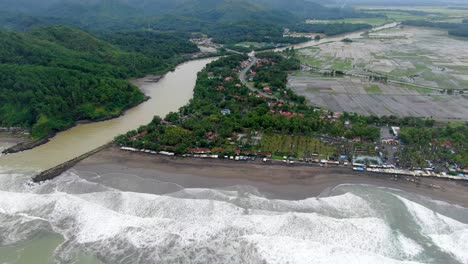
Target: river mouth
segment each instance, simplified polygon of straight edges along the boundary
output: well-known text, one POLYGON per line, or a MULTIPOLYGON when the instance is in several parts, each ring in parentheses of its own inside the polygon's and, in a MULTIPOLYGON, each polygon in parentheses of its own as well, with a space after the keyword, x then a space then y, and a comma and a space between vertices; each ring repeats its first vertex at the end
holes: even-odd
POLYGON ((468 261, 466 243, 468 239, 467 212, 465 208, 454 206, 386 188, 357 184, 348 184, 325 190, 319 196, 309 195, 299 198, 284 199, 283 193, 267 192, 249 184, 213 186, 211 179, 194 179, 200 185, 186 187, 171 179, 153 180, 136 173, 109 174, 92 171, 68 171, 57 178, 38 185, 30 184, 29 179, 39 171, 54 166, 91 150, 111 140, 114 136, 148 123, 155 114, 163 115, 169 111, 175 111, 190 99, 198 70, 204 67, 209 59, 181 65, 157 84, 148 83, 147 91, 157 91, 158 104, 149 102, 135 108, 119 119, 79 126, 60 134, 49 143, 33 150, 0 158, 0 263, 106 263, 310 263, 311 258, 316 263, 349 263, 350 259, 358 263, 464 263, 468 261), (169 98, 180 101, 168 103, 169 98))
POLYGON ((149 82, 143 81, 139 82, 140 88, 146 95, 151 97, 151 99, 127 111, 123 116, 107 121, 78 125, 68 130, 59 133, 47 143, 31 150, 0 157, 0 165, 5 167, 40 171, 48 169, 63 163, 99 147, 113 140, 114 137, 149 123, 155 115, 164 116, 172 111, 176 111, 182 106, 188 103, 192 97, 198 71, 199 72, 209 63, 217 58, 204 59, 191 61, 178 65, 174 71, 166 74, 162 79, 157 82, 149 82))

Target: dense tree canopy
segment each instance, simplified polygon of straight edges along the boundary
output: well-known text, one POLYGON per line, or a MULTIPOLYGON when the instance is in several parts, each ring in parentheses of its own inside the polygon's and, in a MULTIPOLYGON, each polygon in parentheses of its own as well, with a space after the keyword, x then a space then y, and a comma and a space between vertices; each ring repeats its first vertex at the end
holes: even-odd
MULTIPOLYGON (((238 134, 254 134, 258 132, 269 134, 277 133, 281 134, 306 135, 327 134, 340 137, 344 136, 350 138, 361 137, 365 140, 376 140, 379 136, 379 129, 368 124, 365 117, 356 116, 356 124, 351 128, 346 128, 341 120, 334 122, 323 118, 322 110, 306 105, 304 100, 298 100, 290 94, 281 96, 282 101, 257 95, 241 84, 237 76, 242 61, 248 58, 240 55, 236 55, 222 58, 209 64, 198 76, 193 99, 177 113, 170 113, 163 122, 157 117, 149 125, 116 138, 117 142, 136 148, 144 148, 158 151, 163 150, 175 151, 177 153, 186 153, 188 148, 198 147, 205 148, 218 148, 228 150, 239 147, 245 150, 253 148, 250 144, 237 143, 242 145, 232 144, 238 134), (135 140, 131 136, 146 131, 145 135, 135 140), (176 133, 168 136, 167 133, 176 133)), ((263 82, 274 83, 279 87, 286 88, 286 71, 297 69, 299 64, 295 58, 286 56, 294 52, 290 50, 284 54, 264 53, 257 55, 263 66, 257 65, 256 70, 265 76, 255 78, 254 83, 263 82)))
POLYGON ((461 166, 468 166, 468 124, 464 124, 455 126, 448 125, 448 126, 433 128, 403 128, 400 132, 400 136, 404 143, 406 143, 406 147, 403 153, 405 161, 413 163, 409 165, 421 167, 427 166, 426 160, 433 160, 438 161, 441 163, 457 164, 461 166))
POLYGON ((319 4, 304 0, 177 0, 173 1, 161 0, 105 0, 83 1, 74 0, 48 1, 22 0, 23 1, 4 0, 0 7, 0 25, 9 29, 26 30, 33 26, 38 25, 68 24, 96 33, 103 32, 127 30, 155 29, 160 31, 195 32, 201 32, 208 35, 221 43, 232 43, 245 41, 268 42, 293 43, 295 39, 282 37, 283 28, 289 27, 306 19, 333 19, 383 16, 378 14, 364 12, 350 8, 327 7, 319 4))
POLYGON ((57 26, 37 29, 27 33, 20 33, 0 31, 0 126, 18 126, 31 127, 33 137, 41 138, 50 133, 71 126, 76 120, 85 119, 97 120, 118 115, 124 110, 144 100, 144 96, 137 88, 126 81, 127 78, 151 72, 165 72, 181 60, 180 55, 197 50, 196 46, 180 37, 155 34, 148 32, 118 33, 106 36, 110 43, 97 38, 85 32, 65 26, 57 26))

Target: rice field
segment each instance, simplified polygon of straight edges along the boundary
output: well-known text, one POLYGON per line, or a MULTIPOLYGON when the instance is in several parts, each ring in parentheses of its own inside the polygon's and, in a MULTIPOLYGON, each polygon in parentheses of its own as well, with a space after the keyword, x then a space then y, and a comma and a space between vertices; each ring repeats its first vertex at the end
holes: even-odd
POLYGON ((409 27, 404 26, 370 33, 354 40, 352 44, 339 42, 325 43, 317 47, 302 49, 298 51, 298 57, 303 64, 324 70, 344 71, 351 74, 362 75, 376 74, 385 76, 391 79, 406 83, 443 89, 464 89, 468 88, 468 39, 451 37, 444 31, 432 29, 409 27))
POLYGON ((426 89, 389 83, 372 82, 365 79, 348 77, 340 78, 322 78, 314 76, 308 76, 304 74, 289 76, 288 86, 301 95, 305 96, 309 104, 324 107, 336 112, 355 112, 360 114, 381 116, 388 115, 427 117, 431 117, 437 120, 451 121, 464 120, 468 120, 468 99, 459 95, 449 95, 426 89))
POLYGON ((338 42, 325 43, 317 47, 298 49, 298 56, 302 63, 313 67, 313 71, 301 71, 290 75, 288 86, 300 94, 306 97, 311 105, 326 107, 334 111, 356 112, 361 114, 382 116, 388 115, 428 117, 443 121, 463 121, 468 120, 468 100, 466 96, 468 89, 468 39, 451 37, 444 31, 424 28, 404 27, 393 28, 362 35, 349 44, 338 42), (343 70, 347 75, 343 78, 335 78, 325 77, 317 73, 326 70, 343 70), (368 76, 378 76, 388 78, 388 82, 373 82, 369 80, 368 76))

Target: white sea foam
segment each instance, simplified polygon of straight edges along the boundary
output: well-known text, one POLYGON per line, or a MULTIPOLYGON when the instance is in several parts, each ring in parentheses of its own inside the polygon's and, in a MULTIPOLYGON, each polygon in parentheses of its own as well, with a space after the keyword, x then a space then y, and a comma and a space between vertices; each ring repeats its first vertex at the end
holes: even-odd
POLYGON ((273 237, 258 235, 248 236, 249 241, 255 243, 258 251, 268 263, 286 263, 311 264, 309 263, 319 264, 323 263, 326 264, 330 263, 341 264, 363 264, 367 263, 372 264, 378 263, 387 264, 395 264, 400 263, 415 264, 420 262, 404 261, 400 261, 369 252, 349 247, 345 247, 320 243, 308 240, 304 240, 283 236, 277 236, 273 237))
MULTIPOLYGON (((265 263, 347 263, 411 263, 424 262, 425 247, 417 241, 393 229, 382 214, 387 212, 375 212, 371 198, 349 192, 336 196, 293 201, 269 199, 255 195, 255 189, 239 188, 230 190, 196 189, 186 189, 167 195, 148 194, 122 191, 86 181, 72 175, 21 191, 0 191, 0 229, 10 236, 0 236, 5 245, 31 237, 37 229, 51 230, 63 235, 66 240, 56 251, 56 258, 60 261, 72 261, 74 252, 81 247, 93 251, 108 263, 265 263)), ((466 225, 433 212, 429 209, 400 197, 422 230, 421 234, 431 238, 440 248, 452 254, 462 263, 466 262, 466 246, 460 244, 467 240, 466 225)))
POLYGON ((405 252, 406 257, 414 257, 421 253, 424 250, 422 246, 412 239, 405 236, 401 234, 398 234, 398 240, 402 249, 404 249, 404 254, 405 252))
POLYGON ((456 258, 463 263, 468 263, 468 225, 455 220, 435 212, 425 207, 401 197, 397 196, 406 206, 421 229, 422 234, 431 238, 436 245, 456 258))

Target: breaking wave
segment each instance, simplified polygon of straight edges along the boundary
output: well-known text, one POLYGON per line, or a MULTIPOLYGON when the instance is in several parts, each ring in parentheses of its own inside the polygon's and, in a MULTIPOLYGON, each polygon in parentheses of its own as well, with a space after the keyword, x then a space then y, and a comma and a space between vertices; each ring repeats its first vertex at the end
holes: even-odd
POLYGON ((468 219, 468 214, 465 208, 450 206, 454 216, 450 217, 439 213, 429 200, 393 190, 361 185, 347 185, 339 186, 329 192, 327 197, 318 197, 295 201, 264 198, 254 187, 236 186, 226 189, 183 188, 173 183, 152 181, 153 188, 159 188, 156 193, 144 193, 133 191, 122 191, 105 184, 88 181, 72 172, 68 172, 55 180, 39 185, 27 185, 28 174, 0 173, 0 248, 14 245, 32 238, 41 232, 51 232, 63 235, 64 241, 55 250, 53 258, 57 263, 74 263, 78 255, 84 252, 91 253, 104 263, 468 263, 468 224, 459 219, 468 219))

